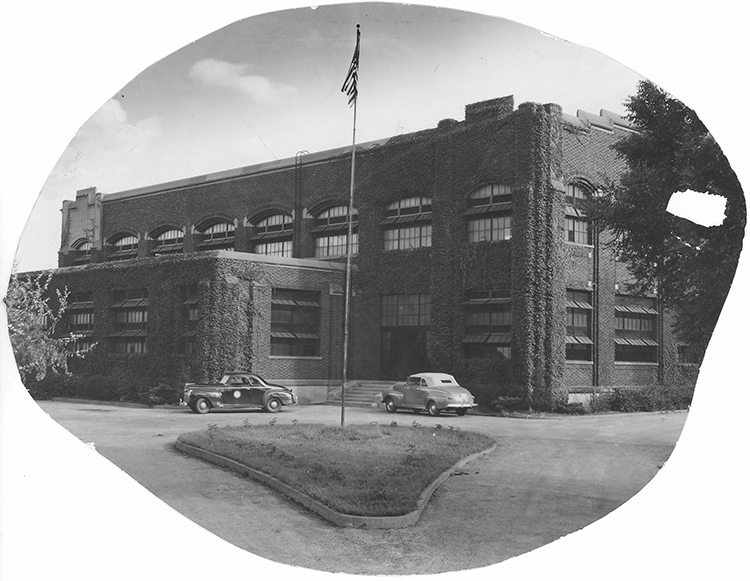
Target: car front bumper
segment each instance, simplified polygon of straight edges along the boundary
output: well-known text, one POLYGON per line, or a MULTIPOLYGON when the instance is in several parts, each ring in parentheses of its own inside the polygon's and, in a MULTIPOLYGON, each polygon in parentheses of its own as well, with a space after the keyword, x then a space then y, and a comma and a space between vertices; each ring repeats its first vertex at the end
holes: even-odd
POLYGON ((460 402, 462 403, 450 403, 441 409, 453 410, 454 409, 472 409, 479 405, 475 403, 471 404, 467 403, 460 402))

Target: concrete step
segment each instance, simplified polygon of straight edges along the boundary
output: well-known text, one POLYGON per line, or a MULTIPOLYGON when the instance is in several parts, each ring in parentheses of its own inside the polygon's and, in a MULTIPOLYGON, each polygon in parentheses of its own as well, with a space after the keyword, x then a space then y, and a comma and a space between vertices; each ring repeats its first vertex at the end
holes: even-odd
MULTIPOLYGON (((393 382, 372 381, 352 381, 347 387, 345 401, 346 405, 356 405, 375 406, 380 402, 379 394, 383 391, 388 390, 393 384, 393 382)), ((341 399, 341 387, 333 390, 328 394, 327 403, 335 403, 340 405, 341 399)))

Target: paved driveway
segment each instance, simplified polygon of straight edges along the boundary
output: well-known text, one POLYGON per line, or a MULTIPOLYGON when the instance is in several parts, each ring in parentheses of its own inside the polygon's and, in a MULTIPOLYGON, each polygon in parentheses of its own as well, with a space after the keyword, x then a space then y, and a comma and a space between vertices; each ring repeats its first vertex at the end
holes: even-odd
POLYGON ((669 456, 688 416, 685 412, 526 419, 413 415, 410 411, 390 415, 379 409, 346 408, 347 424, 378 422, 410 425, 416 420, 425 426, 439 424, 483 432, 498 440, 496 451, 467 465, 464 475, 451 477, 436 491, 417 525, 402 530, 356 530, 339 528, 262 485, 177 452, 172 445, 179 433, 204 429, 209 425, 267 424, 274 417, 279 423, 312 422, 340 425, 340 408, 333 406, 295 406, 273 416, 257 410, 212 413, 200 417, 183 408, 146 409, 54 401, 39 404, 55 420, 84 442, 94 442, 98 451, 178 511, 220 537, 252 553, 282 563, 326 571, 365 574, 404 574, 435 573, 490 565, 531 550, 577 530, 608 514, 639 491, 656 473, 669 456))

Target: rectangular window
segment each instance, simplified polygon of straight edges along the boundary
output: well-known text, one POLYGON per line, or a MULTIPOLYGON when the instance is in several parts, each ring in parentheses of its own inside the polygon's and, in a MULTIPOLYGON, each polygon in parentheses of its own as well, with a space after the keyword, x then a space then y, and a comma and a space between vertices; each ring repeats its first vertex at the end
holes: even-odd
POLYGON ((67 344, 67 348, 71 353, 80 352, 85 352, 91 349, 93 344, 92 339, 85 337, 75 341, 71 342, 67 344))
POLYGON ((381 323, 382 327, 423 327, 430 326, 431 322, 431 297, 427 294, 406 294, 402 295, 382 295, 381 323))
POLYGON ((488 216, 480 218, 473 218, 467 221, 468 242, 473 243, 488 241, 488 242, 506 240, 510 239, 512 235, 512 217, 509 213, 500 215, 488 216))
POLYGON ((384 251, 399 250, 406 250, 424 247, 430 247, 432 240, 432 224, 422 224, 411 226, 384 230, 384 251))
POLYGON ((146 347, 146 338, 126 337, 118 337, 113 339, 113 350, 115 353, 142 354, 147 352, 146 347))
POLYGON ((289 289, 281 289, 275 288, 272 292, 271 325, 271 336, 270 355, 286 357, 320 357, 320 292, 289 289))
POLYGON ((66 320, 67 331, 71 333, 83 333, 93 331, 94 319, 94 305, 92 295, 88 293, 69 294, 67 301, 66 320))
POLYGON ((491 290, 470 291, 465 294, 464 309, 464 336, 463 340, 465 356, 469 358, 500 359, 507 359, 511 357, 511 341, 512 317, 510 291, 501 289, 491 290))
POLYGON ((511 359, 511 348, 510 344, 501 345, 485 343, 464 343, 465 355, 467 358, 488 359, 511 359))
POLYGON ((112 308, 114 323, 114 331, 111 342, 113 351, 117 353, 146 353, 146 332, 148 321, 148 293, 145 288, 125 291, 114 291, 112 308))
POLYGON ((656 300, 648 297, 632 297, 618 294, 615 298, 615 314, 616 318, 615 339, 615 361, 626 362, 657 362, 658 350, 657 338, 658 320, 658 312, 656 308, 656 300))
MULTIPOLYGON (((315 256, 320 258, 329 257, 345 256, 347 253, 347 243, 348 233, 340 234, 326 236, 320 236, 315 239, 316 245, 315 256)), ((352 254, 358 254, 358 232, 352 232, 352 254)))
POLYGON ((181 287, 181 294, 182 339, 180 345, 182 353, 190 355, 196 353, 197 339, 197 331, 200 318, 198 286, 194 284, 181 287))
POLYGON ((270 256, 292 257, 292 240, 284 240, 282 241, 276 241, 257 243, 254 246, 254 253, 270 256))
POLYGON ((593 310, 591 303, 592 293, 588 291, 569 289, 566 292, 566 360, 575 361, 592 361, 593 342, 591 338, 591 325, 593 310))
POLYGON ((574 243, 588 245, 592 245, 592 238, 589 220, 578 218, 566 217, 565 221, 566 229, 566 241, 574 243))

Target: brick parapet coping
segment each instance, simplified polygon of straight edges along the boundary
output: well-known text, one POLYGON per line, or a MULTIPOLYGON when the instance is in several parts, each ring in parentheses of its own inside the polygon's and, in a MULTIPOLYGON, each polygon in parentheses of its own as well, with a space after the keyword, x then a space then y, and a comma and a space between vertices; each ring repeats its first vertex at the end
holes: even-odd
POLYGON ((402 528, 416 524, 426 504, 438 486, 444 482, 453 472, 484 454, 492 453, 498 444, 464 458, 445 471, 424 490, 417 501, 417 508, 404 515, 380 517, 349 515, 338 512, 309 497, 305 494, 271 476, 228 458, 184 443, 178 438, 175 442, 175 447, 182 452, 223 467, 231 469, 271 487, 338 526, 345 527, 377 529, 402 528))

